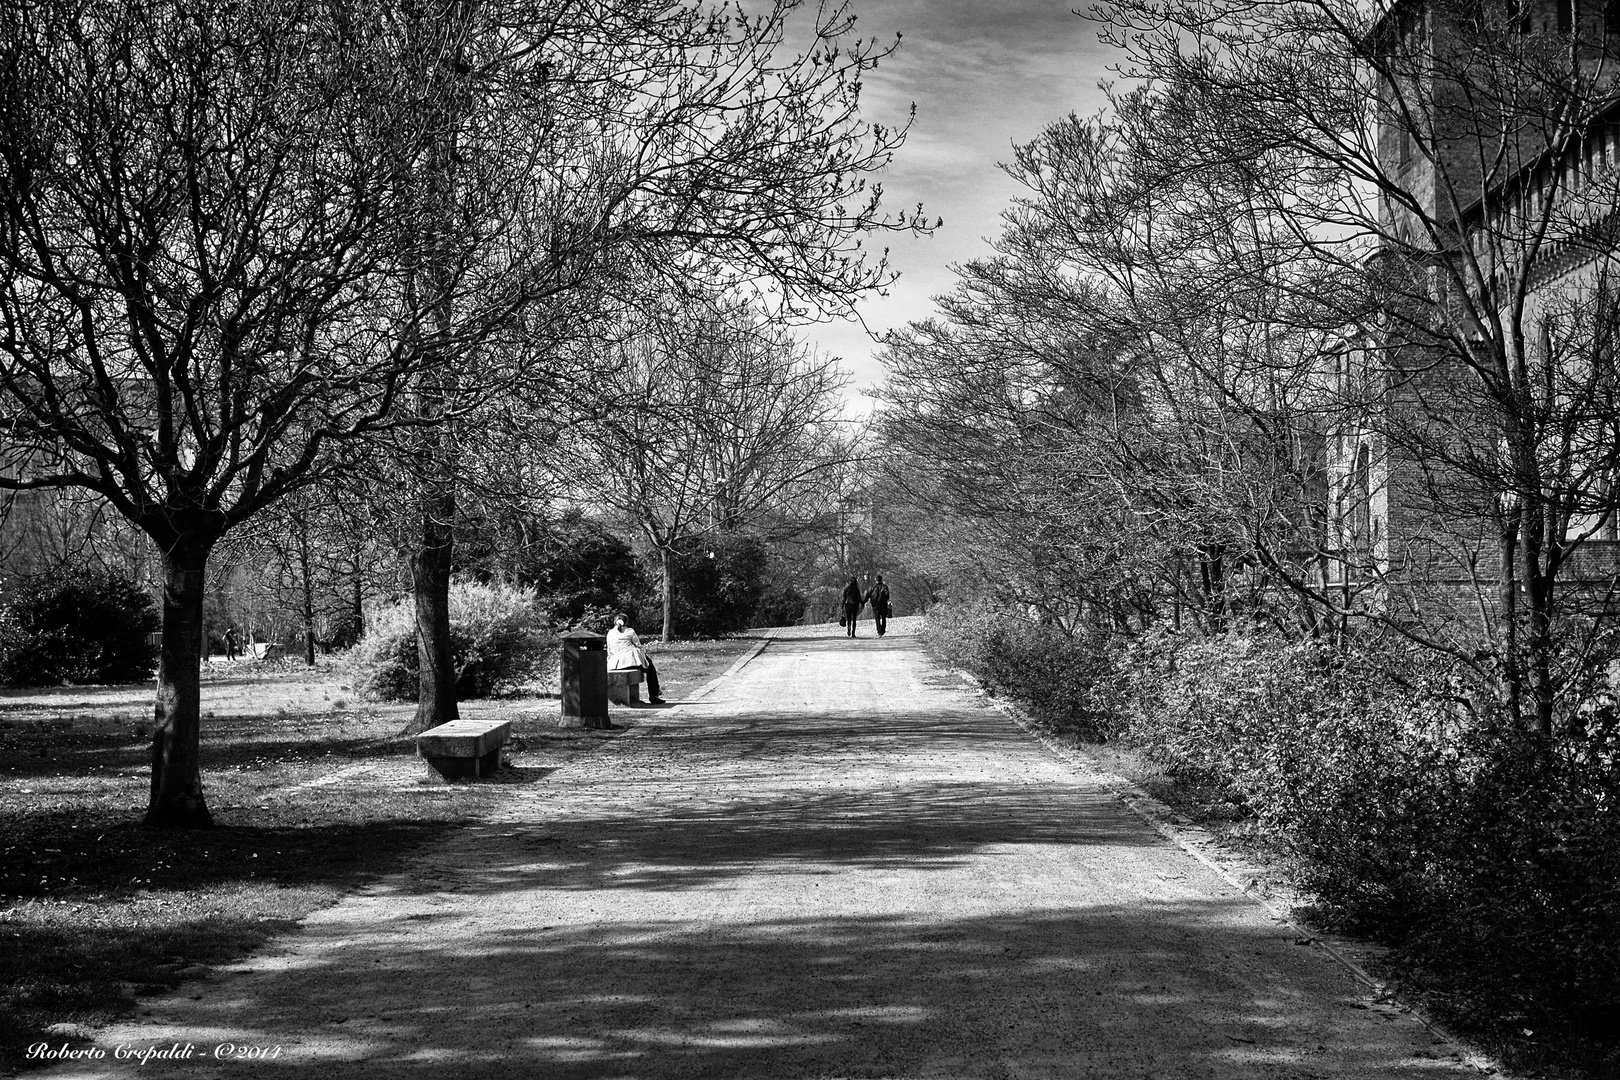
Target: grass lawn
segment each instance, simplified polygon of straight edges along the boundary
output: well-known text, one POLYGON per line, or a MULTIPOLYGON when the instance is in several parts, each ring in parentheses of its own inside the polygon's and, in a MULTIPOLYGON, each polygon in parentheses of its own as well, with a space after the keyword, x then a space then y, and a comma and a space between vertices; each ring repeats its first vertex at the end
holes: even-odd
MULTIPOLYGON (((543 783, 551 771, 630 728, 650 713, 613 707, 614 730, 559 729, 555 695, 543 692, 461 704, 462 715, 513 720, 510 765, 487 784, 447 784, 429 776, 402 730, 415 706, 358 703, 340 666, 206 664, 202 693, 204 790, 217 827, 201 831, 149 831, 139 824, 148 795, 152 686, 0 689, 0 1065, 0 1073, 19 1071, 27 1045, 45 1039, 55 1044, 139 1006, 140 995, 175 986, 201 966, 233 961, 361 883, 391 871, 427 839, 478 817, 510 796, 511 785, 543 783)), ((745 638, 652 646, 667 699, 677 702, 728 668, 759 639, 745 638)))

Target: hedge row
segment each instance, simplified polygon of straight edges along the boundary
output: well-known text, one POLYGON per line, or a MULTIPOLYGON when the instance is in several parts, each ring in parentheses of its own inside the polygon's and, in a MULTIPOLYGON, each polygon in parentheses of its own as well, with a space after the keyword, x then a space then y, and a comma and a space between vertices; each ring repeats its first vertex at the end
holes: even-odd
POLYGON ((1086 639, 980 607, 932 612, 928 634, 934 649, 1043 715, 1077 725, 1084 738, 1117 740, 1189 783, 1221 790, 1290 861, 1331 920, 1391 943, 1429 972, 1469 989, 1474 1008, 1499 1018, 1521 1017, 1525 1028, 1608 1038, 1620 1036, 1620 710, 1610 701, 1587 713, 1580 729, 1547 741, 1471 713, 1464 679, 1428 654, 1377 642, 1342 649, 1262 634, 1208 638, 1164 632, 1127 645, 1086 639))
POLYGON ((0 684, 23 686, 71 684, 122 684, 150 679, 157 668, 157 651, 147 637, 159 629, 162 621, 150 597, 128 577, 106 570, 84 568, 16 577, 0 585, 0 684))

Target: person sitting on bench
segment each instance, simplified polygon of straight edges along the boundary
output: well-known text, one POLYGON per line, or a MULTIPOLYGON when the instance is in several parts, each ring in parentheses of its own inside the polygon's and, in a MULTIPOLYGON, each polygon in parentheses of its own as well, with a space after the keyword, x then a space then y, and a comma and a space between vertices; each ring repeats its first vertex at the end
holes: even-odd
POLYGON ((613 626, 606 634, 607 667, 609 671, 639 669, 645 673, 650 704, 663 704, 656 669, 633 628, 627 627, 627 616, 621 612, 614 616, 613 626))

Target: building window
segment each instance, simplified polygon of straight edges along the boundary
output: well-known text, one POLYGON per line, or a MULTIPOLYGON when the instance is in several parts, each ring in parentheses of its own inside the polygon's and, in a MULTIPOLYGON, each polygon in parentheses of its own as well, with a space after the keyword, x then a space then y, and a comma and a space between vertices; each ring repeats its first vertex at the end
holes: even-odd
POLYGON ((1556 0, 1556 29, 1558 33, 1563 34, 1571 33, 1573 29, 1573 0, 1556 0))
POLYGON ((1359 448, 1351 478, 1351 489, 1350 528, 1352 549, 1363 550, 1370 548, 1372 544, 1370 449, 1364 445, 1359 448))
POLYGON ((1603 15, 1604 31, 1607 35, 1620 33, 1620 0, 1605 0, 1603 15))

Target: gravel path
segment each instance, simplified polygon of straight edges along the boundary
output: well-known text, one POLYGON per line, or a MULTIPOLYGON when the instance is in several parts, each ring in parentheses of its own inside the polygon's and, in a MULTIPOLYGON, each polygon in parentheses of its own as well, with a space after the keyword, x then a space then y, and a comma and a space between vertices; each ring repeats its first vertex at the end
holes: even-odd
POLYGON ((248 961, 149 1004, 150 1014, 101 1034, 103 1058, 60 1066, 52 1075, 190 1077, 298 1072, 316 1077, 573 1077, 1354 1078, 1478 1076, 1409 1016, 1374 1007, 1350 975, 1212 872, 1129 814, 1102 786, 1058 759, 947 674, 930 669, 912 637, 874 638, 868 622, 853 642, 828 631, 778 640, 701 700, 652 715, 644 726, 513 795, 502 815, 427 852, 405 872, 309 918, 302 930, 248 961), (190 1057, 118 1059, 115 1052, 187 1051, 190 1057))

